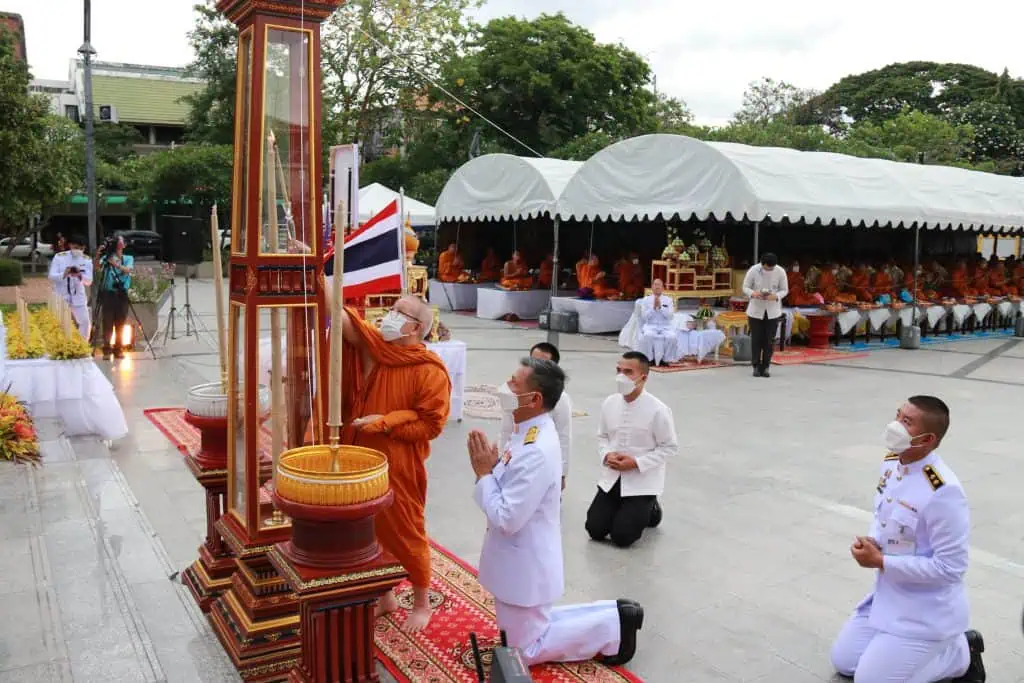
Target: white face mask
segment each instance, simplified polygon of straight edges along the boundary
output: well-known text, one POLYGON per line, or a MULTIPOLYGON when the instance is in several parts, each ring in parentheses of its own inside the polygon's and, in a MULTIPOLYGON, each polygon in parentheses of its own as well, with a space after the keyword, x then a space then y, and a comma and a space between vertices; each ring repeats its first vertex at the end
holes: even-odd
POLYGON ((639 259, 632 259, 632 263, 635 264, 639 264, 639 259))
POLYGON ((528 394, 514 394, 506 382, 498 388, 498 395, 500 406, 503 412, 510 415, 516 410, 521 407, 519 401, 520 397, 528 394))
POLYGON ((800 266, 798 265, 793 265, 791 269, 793 273, 799 273, 800 271, 800 266))
POLYGON ((396 311, 390 311, 382 320, 380 330, 382 335, 386 341, 391 342, 400 339, 407 335, 401 331, 404 326, 408 321, 404 315, 396 311))
POLYGON ((83 256, 83 250, 81 249, 71 249, 71 252, 74 257, 79 258, 83 256))
POLYGON ((621 395, 626 396, 632 393, 636 388, 636 383, 631 379, 623 374, 620 373, 616 375, 616 386, 617 390, 621 395))
POLYGON ((883 437, 886 446, 892 453, 901 454, 915 446, 913 442, 915 437, 911 436, 905 426, 898 421, 893 421, 886 426, 883 437))

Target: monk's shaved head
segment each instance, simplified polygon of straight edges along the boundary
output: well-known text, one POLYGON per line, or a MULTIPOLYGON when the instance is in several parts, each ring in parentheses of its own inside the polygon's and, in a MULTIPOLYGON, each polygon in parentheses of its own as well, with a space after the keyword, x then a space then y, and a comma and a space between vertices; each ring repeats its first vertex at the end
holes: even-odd
POLYGON ((433 311, 423 300, 416 296, 412 295, 405 295, 398 300, 394 305, 394 309, 416 321, 420 324, 420 332, 419 337, 422 341, 429 333, 433 325, 433 311))

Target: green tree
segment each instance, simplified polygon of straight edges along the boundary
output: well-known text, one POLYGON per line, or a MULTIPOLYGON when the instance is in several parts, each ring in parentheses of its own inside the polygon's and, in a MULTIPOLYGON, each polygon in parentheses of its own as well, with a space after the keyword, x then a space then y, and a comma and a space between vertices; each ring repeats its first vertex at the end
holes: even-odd
POLYGON ((953 109, 947 117, 951 124, 956 126, 969 125, 975 133, 969 155, 972 161, 992 160, 1010 162, 1010 166, 1015 166, 1018 161, 1024 157, 1024 143, 1017 128, 1014 113, 1008 105, 994 101, 977 101, 964 106, 953 109))
POLYGON ((929 163, 953 165, 963 165, 969 160, 969 153, 974 141, 974 129, 969 125, 955 125, 936 115, 907 109, 890 119, 877 123, 865 121, 853 126, 847 139, 849 146, 863 146, 886 151, 888 157, 898 161, 917 162, 919 153, 924 153, 929 163))
POLYGON ((777 81, 768 77, 749 83, 743 97, 741 109, 734 114, 733 122, 737 124, 765 124, 781 118, 791 118, 794 112, 820 94, 812 90, 799 88, 785 81, 777 81))
MULTIPOLYGON (((543 155, 587 133, 601 131, 617 137, 655 130, 657 105, 655 95, 647 88, 651 74, 649 66, 643 58, 621 45, 599 44, 588 30, 573 24, 562 14, 545 15, 529 21, 512 17, 494 19, 478 30, 466 54, 454 60, 445 67, 445 83, 454 93, 511 134, 543 155)), ((434 97, 444 104, 453 121, 472 116, 436 91, 434 97)), ((520 146, 515 153, 524 154, 520 146)), ((489 137, 497 134, 488 129, 489 137)))
POLYGON ((175 148, 161 151, 139 158, 133 166, 134 185, 131 195, 132 202, 139 204, 148 201, 190 203, 195 216, 206 216, 214 203, 227 210, 231 209, 232 185, 233 147, 225 145, 186 144, 175 148))
POLYGON ((187 36, 195 57, 188 69, 191 75, 206 82, 205 88, 184 98, 190 107, 186 126, 188 140, 211 144, 233 144, 236 91, 236 74, 237 28, 214 8, 214 0, 206 0, 205 4, 193 5, 197 23, 187 36))
POLYGON ((585 161, 598 152, 618 141, 616 138, 602 131, 595 131, 574 139, 550 152, 549 156, 554 158, 577 161, 585 161))
POLYGON ((48 102, 43 98, 29 94, 28 89, 31 78, 27 64, 14 57, 14 44, 9 32, 0 27, 0 234, 20 237, 28 232, 30 219, 39 216, 45 221, 53 207, 62 203, 81 183, 81 138, 79 128, 67 119, 50 114, 48 102))

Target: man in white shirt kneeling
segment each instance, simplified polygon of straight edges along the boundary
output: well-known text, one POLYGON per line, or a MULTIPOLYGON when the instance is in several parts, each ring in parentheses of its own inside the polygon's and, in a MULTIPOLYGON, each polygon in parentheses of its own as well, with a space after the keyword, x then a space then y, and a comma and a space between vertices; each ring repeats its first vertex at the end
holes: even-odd
POLYGON ((678 446, 672 411, 661 401, 644 390, 650 372, 650 362, 643 354, 632 351, 624 354, 617 364, 616 380, 618 392, 608 397, 602 405, 598 433, 598 446, 604 467, 595 497, 587 513, 586 528, 593 540, 601 541, 610 536, 613 543, 620 547, 628 547, 638 540, 645 529, 658 526, 663 515, 657 497, 663 493, 667 458, 676 454, 678 446))
MULTIPOLYGON (((572 439, 572 403, 568 393, 563 390, 560 398, 550 413, 555 426, 561 451, 562 466, 561 489, 565 489, 568 470, 572 439)), ((560 362, 560 353, 556 346, 547 342, 541 342, 534 345, 530 351, 530 357, 535 359, 553 361, 557 366, 560 362)), ((514 424, 511 414, 503 412, 498 444, 506 444, 513 433, 514 424)), ((499 393, 509 393, 508 383, 499 386, 499 393)))

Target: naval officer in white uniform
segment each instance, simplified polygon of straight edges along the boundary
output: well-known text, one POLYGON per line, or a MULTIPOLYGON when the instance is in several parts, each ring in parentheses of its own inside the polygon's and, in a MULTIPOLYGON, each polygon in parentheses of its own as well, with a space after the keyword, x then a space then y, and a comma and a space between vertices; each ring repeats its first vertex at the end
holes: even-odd
POLYGON ((985 648, 980 633, 968 629, 969 611, 963 578, 968 566, 970 519, 966 496, 956 476, 936 452, 950 424, 947 404, 932 396, 914 396, 903 405, 885 431, 885 444, 891 454, 884 458, 874 500, 874 517, 868 536, 856 537, 850 551, 858 565, 875 571, 875 588, 856 608, 833 645, 830 659, 839 674, 853 676, 856 683, 933 683, 950 679, 957 683, 984 683, 986 677, 981 655, 985 648))
POLYGON ((80 333, 84 339, 89 340, 91 323, 88 302, 88 288, 93 282, 93 262, 84 252, 83 239, 73 236, 67 240, 68 250, 55 254, 51 261, 48 276, 58 296, 67 303, 80 333))
POLYGON ((477 478, 473 498, 487 517, 488 525, 480 559, 479 576, 481 584, 494 595, 498 628, 507 632, 509 645, 520 650, 528 666, 555 661, 578 661, 599 657, 610 665, 624 664, 633 657, 636 647, 636 634, 643 622, 643 608, 631 600, 605 600, 582 605, 552 606, 564 592, 563 562, 560 523, 560 503, 562 464, 558 434, 549 413, 561 397, 566 377, 558 365, 550 361, 526 357, 507 383, 511 391, 501 396, 504 411, 511 413, 515 426, 509 441, 500 447, 487 441, 486 435, 475 429, 469 436, 468 446, 471 463, 477 478))

